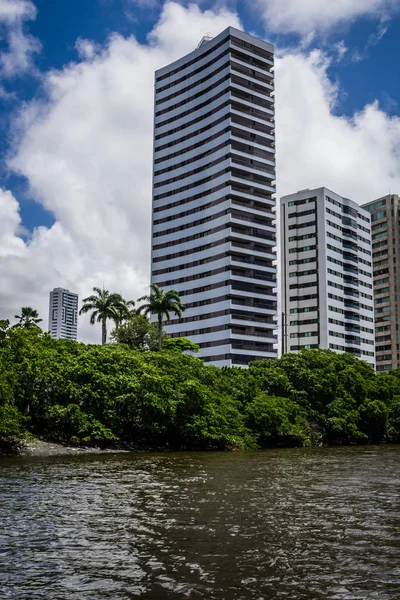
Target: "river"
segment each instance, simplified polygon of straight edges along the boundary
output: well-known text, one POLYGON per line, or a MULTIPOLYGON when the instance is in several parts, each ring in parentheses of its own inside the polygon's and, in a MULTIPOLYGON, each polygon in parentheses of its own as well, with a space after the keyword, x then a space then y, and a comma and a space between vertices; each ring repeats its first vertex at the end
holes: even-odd
POLYGON ((0 464, 0 598, 20 600, 126 600, 130 599, 167 600, 183 599, 254 600, 340 600, 400 600, 400 447, 371 447, 273 450, 264 452, 124 454, 1 459, 0 464))

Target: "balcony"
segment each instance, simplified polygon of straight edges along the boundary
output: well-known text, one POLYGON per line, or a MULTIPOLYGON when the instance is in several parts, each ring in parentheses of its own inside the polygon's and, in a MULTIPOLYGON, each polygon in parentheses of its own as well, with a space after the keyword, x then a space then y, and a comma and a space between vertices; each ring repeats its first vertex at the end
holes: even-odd
POLYGON ((244 252, 251 253, 251 256, 260 256, 260 258, 264 257, 269 258, 272 260, 276 260, 276 253, 272 250, 272 246, 270 247, 262 247, 257 245, 256 248, 251 242, 247 243, 242 243, 238 241, 231 241, 230 244, 231 249, 234 248, 240 248, 244 252))
POLYGON ((233 226, 231 226, 231 230, 232 234, 236 234, 244 236, 247 238, 255 238, 260 239, 267 240, 276 245, 276 237, 268 234, 259 232, 251 228, 249 229, 244 229, 233 226))
POLYGON ((342 216, 342 224, 346 226, 347 227, 351 227, 357 230, 358 229, 357 222, 351 218, 342 216))
POLYGON ((348 237, 354 240, 358 240, 358 236, 354 232, 347 230, 343 229, 342 232, 342 233, 344 237, 348 237))
MULTIPOLYGON (((235 349, 245 350, 252 351, 257 351, 274 352, 273 343, 249 342, 247 343, 245 340, 241 341, 237 340, 232 340, 232 348, 235 349)), ((275 343, 275 338, 274 341, 275 343)))
POLYGON ((347 250, 357 253, 358 251, 358 245, 352 242, 347 240, 343 240, 343 247, 347 250))
POLYGON ((346 253, 344 253, 343 256, 344 260, 353 262, 358 264, 358 256, 354 256, 350 254, 346 253))
POLYGON ((344 318, 346 319, 356 321, 360 321, 360 317, 358 314, 352 313, 346 313, 345 311, 344 318))
POLYGON ((345 327, 345 331, 351 333, 360 333, 360 326, 355 326, 347 325, 346 323, 345 327))
MULTIPOLYGON (((267 205, 265 206, 251 199, 247 200, 240 199, 232 195, 231 200, 232 206, 239 206, 247 211, 252 215, 256 215, 257 211, 261 213, 268 213, 268 215, 271 219, 275 219, 275 215, 272 211, 273 206, 267 205)), ((269 201, 274 202, 272 199, 269 201)), ((232 186, 232 190, 235 188, 232 186)), ((264 216, 263 214, 259 216, 264 216)))
POLYGON ((234 321, 243 321, 255 323, 262 323, 269 324, 274 327, 276 327, 276 326, 275 322, 270 318, 272 317, 263 317, 261 316, 257 317, 245 315, 240 315, 232 314, 231 316, 231 320, 234 321))
POLYGON ((275 171, 271 170, 272 169, 262 165, 256 161, 253 165, 251 160, 239 157, 240 156, 233 155, 232 159, 232 163, 240 165, 257 171, 264 172, 271 176, 271 180, 275 180, 276 174, 275 176, 275 171))
POLYGON ((253 199, 259 200, 261 199, 266 202, 270 202, 270 207, 275 207, 276 201, 272 197, 272 192, 265 192, 261 190, 255 189, 249 185, 245 186, 236 184, 233 181, 231 184, 231 191, 240 193, 244 197, 250 200, 255 200, 253 199))
POLYGON ((355 310, 359 310, 359 303, 357 302, 358 303, 353 302, 345 301, 344 305, 346 309, 347 308, 353 309, 355 310))
POLYGON ((345 339, 346 344, 349 344, 360 345, 360 339, 359 337, 351 336, 346 336, 345 339))
POLYGON ((344 280, 344 284, 347 285, 351 285, 359 287, 359 283, 358 279, 352 278, 345 278, 344 280))
POLYGON ((344 271, 352 273, 358 276, 359 272, 358 268, 348 264, 344 263, 343 266, 344 271))

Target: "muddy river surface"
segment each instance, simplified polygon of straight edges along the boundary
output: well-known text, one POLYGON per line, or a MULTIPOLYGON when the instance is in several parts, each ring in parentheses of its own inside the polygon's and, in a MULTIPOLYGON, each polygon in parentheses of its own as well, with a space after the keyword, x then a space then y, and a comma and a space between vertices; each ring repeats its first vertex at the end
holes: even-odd
POLYGON ((274 450, 262 452, 87 455, 38 458, 0 459, 0 598, 20 600, 124 600, 140 598, 151 600, 189 599, 220 600, 241 599, 336 600, 400 600, 400 447, 372 447, 274 450))

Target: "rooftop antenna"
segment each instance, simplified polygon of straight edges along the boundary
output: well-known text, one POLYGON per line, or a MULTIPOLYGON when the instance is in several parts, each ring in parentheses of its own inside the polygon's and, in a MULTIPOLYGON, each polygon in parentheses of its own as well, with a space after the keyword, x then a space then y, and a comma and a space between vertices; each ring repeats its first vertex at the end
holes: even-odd
POLYGON ((211 32, 206 32, 206 33, 202 38, 197 46, 197 49, 201 47, 202 45, 207 43, 213 39, 213 36, 209 33, 211 32))

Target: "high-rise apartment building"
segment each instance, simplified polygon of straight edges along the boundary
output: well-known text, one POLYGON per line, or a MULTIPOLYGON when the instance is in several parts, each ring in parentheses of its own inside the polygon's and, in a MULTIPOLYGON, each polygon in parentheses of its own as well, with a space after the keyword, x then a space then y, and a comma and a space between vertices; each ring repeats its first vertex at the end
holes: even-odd
POLYGON ((217 365, 246 365, 250 360, 277 357, 275 336, 277 303, 275 253, 276 238, 275 213, 275 148, 273 46, 230 27, 214 38, 205 38, 193 52, 156 72, 155 87, 154 169, 152 255, 152 282, 164 289, 178 290, 186 309, 181 319, 172 317, 165 328, 169 335, 175 337, 184 336, 199 344, 201 359, 217 365))
POLYGON ((375 318, 376 370, 381 371, 400 368, 399 339, 399 322, 400 302, 396 268, 400 263, 400 225, 399 220, 400 216, 399 209, 400 199, 398 195, 390 194, 362 206, 371 214, 372 244, 374 288, 375 318))
POLYGON ((49 330, 51 337, 58 339, 77 339, 78 298, 78 295, 62 288, 55 288, 50 292, 49 309, 49 330))
POLYGON ((370 214, 357 204, 325 188, 305 190, 281 198, 282 308, 282 330, 283 352, 299 351, 305 348, 319 348, 351 353, 373 365, 375 364, 374 315, 370 214))

